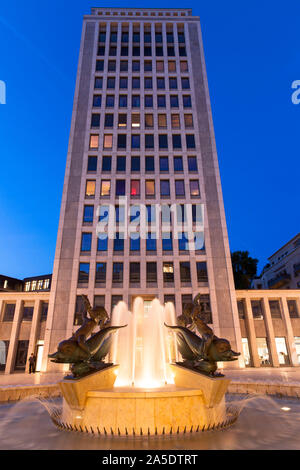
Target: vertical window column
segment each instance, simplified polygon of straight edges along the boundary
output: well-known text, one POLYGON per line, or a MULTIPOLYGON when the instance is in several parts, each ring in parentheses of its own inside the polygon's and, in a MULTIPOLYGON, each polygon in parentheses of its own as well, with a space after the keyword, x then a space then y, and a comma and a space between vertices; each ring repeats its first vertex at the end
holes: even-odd
POLYGON ((12 324, 12 328, 11 332, 8 352, 5 371, 5 374, 9 374, 13 372, 14 368, 18 344, 18 339, 20 327, 22 320, 23 310, 23 306, 24 302, 22 300, 18 299, 16 302, 15 314, 14 315, 14 320, 12 324))
POLYGON ((288 307, 287 298, 283 296, 281 300, 282 304, 282 315, 284 324, 286 329, 287 337, 286 336, 287 343, 287 347, 290 359, 291 365, 293 366, 297 366, 299 365, 295 344, 293 329, 290 316, 288 307))
POLYGON ((253 367, 260 367, 260 360, 258 354, 256 339, 256 335, 253 316, 250 298, 246 296, 245 304, 246 308, 245 309, 245 315, 246 327, 248 335, 249 342, 250 348, 250 352, 253 362, 253 367))
POLYGON ((273 367, 279 367, 279 363, 275 340, 274 328, 268 299, 264 297, 263 299, 264 313, 265 313, 264 317, 267 334, 270 351, 272 362, 273 367))

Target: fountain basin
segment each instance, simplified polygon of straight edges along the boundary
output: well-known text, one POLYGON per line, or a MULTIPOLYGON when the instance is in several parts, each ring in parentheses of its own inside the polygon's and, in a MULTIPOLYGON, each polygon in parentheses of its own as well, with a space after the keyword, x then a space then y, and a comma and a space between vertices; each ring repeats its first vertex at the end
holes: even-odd
POLYGON ((168 385, 158 388, 112 387, 116 376, 117 367, 113 366, 79 380, 63 380, 60 385, 64 398, 62 415, 54 423, 61 427, 106 435, 127 436, 143 435, 144 436, 191 432, 229 425, 228 417, 226 413, 225 394, 230 381, 222 378, 210 378, 175 365, 171 365, 174 376, 175 385, 168 385))

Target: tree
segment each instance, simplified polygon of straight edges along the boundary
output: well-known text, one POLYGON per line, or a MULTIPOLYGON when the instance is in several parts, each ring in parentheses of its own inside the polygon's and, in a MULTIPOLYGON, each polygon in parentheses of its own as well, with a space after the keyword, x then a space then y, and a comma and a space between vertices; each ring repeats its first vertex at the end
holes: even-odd
POLYGON ((252 279, 256 276, 257 272, 257 268, 258 260, 249 256, 249 251, 237 251, 232 253, 231 254, 233 272, 235 284, 236 289, 250 289, 252 279))

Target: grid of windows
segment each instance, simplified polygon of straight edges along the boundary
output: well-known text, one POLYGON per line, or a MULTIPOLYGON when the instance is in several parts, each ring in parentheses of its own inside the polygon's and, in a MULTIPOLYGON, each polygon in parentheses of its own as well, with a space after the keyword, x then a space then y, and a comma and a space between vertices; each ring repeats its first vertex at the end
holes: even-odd
MULTIPOLYGON (((107 24, 101 22, 95 70, 92 104, 87 174, 94 173, 94 177, 86 178, 83 226, 95 224, 95 207, 87 199, 107 199, 116 206, 116 222, 123 218, 118 206, 118 198, 123 195, 142 203, 148 200, 164 200, 164 204, 179 203, 196 198, 201 202, 201 181, 199 175, 199 165, 197 133, 195 126, 193 86, 185 34, 183 24, 135 23, 130 26, 125 22, 107 24)), ((201 252, 202 259, 190 258, 189 242, 184 233, 179 241, 174 233, 165 232, 156 240, 149 231, 145 240, 138 235, 126 241, 123 232, 116 233, 115 239, 111 240, 103 233, 93 244, 93 232, 82 228, 80 255, 85 257, 79 261, 78 286, 87 286, 95 279, 95 287, 116 286, 125 284, 137 287, 144 281, 148 287, 156 285, 161 277, 165 287, 174 287, 177 282, 184 287, 192 286, 192 273, 196 273, 196 283, 208 285, 207 265, 203 258, 205 254, 203 233, 195 234, 195 243, 201 252), (170 259, 163 259, 161 263, 149 258, 144 263, 138 259, 144 255, 158 257, 160 253, 170 259), (178 254, 186 256, 179 261, 172 257, 178 254), (93 276, 89 269, 97 269, 93 276), (145 269, 145 280, 140 278, 145 269), (97 256, 95 265, 91 260, 97 256)), ((155 220, 155 214, 148 205, 149 220, 155 220)), ((130 221, 136 220, 132 214, 130 221)))

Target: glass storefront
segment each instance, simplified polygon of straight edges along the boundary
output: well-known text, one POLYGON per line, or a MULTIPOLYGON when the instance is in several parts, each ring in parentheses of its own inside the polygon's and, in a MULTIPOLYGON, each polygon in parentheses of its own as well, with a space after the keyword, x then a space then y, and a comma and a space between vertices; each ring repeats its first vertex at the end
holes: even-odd
POLYGON ((1 340, 0 341, 0 372, 3 371, 5 371, 5 369, 7 358, 9 345, 9 341, 1 340))
POLYGON ((28 340, 24 341, 18 341, 17 353, 16 355, 15 366, 15 370, 18 371, 25 371, 27 358, 29 342, 28 340))
POLYGON ((271 364, 268 346, 266 338, 256 338, 257 344, 258 355, 260 360, 260 365, 263 366, 271 366, 271 364))
POLYGON ((300 337, 294 337, 295 345, 298 361, 299 365, 300 363, 300 337))
POLYGON ((275 340, 276 348, 278 356, 279 364, 282 366, 289 365, 290 363, 286 345, 286 341, 285 337, 276 337, 275 340))
POLYGON ((247 338, 242 338, 242 345, 243 355, 246 368, 247 366, 250 367, 251 365, 251 359, 249 347, 248 340, 247 338))

